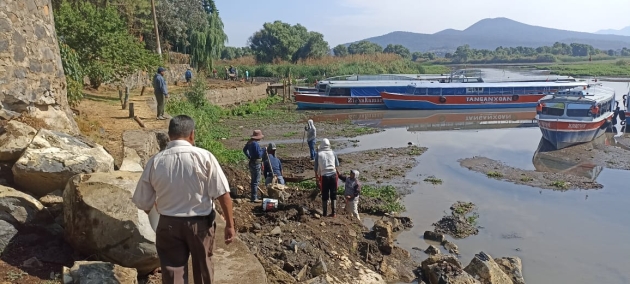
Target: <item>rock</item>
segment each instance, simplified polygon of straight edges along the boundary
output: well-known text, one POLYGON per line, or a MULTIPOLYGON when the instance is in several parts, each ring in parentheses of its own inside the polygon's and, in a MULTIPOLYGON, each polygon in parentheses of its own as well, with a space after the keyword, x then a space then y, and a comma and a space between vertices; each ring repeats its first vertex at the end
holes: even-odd
POLYGON ((62 133, 41 129, 13 167, 14 180, 16 184, 38 196, 42 196, 57 190, 63 190, 70 177, 81 173, 110 172, 114 170, 114 159, 101 145, 95 145, 91 146, 79 139, 62 133))
POLYGON ((3 220, 0 220, 0 255, 2 254, 4 250, 9 244, 18 232, 13 225, 3 220))
POLYGON ((379 249, 385 256, 391 254, 393 247, 393 234, 391 224, 387 222, 383 222, 382 220, 377 220, 374 225, 373 228, 376 234, 376 242, 379 249))
POLYGON ((37 130, 21 122, 14 120, 10 120, 4 128, 5 132, 1 134, 0 137, 0 161, 11 162, 17 161, 28 146, 37 133, 37 130))
POLYGON ((430 284, 439 284, 443 283, 454 284, 482 284, 472 276, 467 273, 451 263, 447 262, 443 262, 441 263, 436 263, 429 265, 424 273, 430 284))
POLYGON ((311 275, 314 277, 316 277, 327 273, 327 267, 325 263, 322 258, 323 257, 319 257, 317 262, 315 264, 311 269, 311 275))
POLYGON ((512 280, 512 284, 526 284, 522 274, 522 266, 521 259, 517 257, 504 257, 502 258, 496 258, 494 259, 504 273, 509 276, 512 280))
POLYGON ((158 143, 159 149, 159 151, 161 151, 165 150, 168 144, 169 141, 170 143, 170 139, 166 131, 161 131, 155 130, 154 133, 156 137, 158 143))
POLYGON ((298 281, 302 281, 305 280, 306 275, 308 271, 309 267, 310 266, 306 265, 302 267, 302 268, 298 273, 296 277, 297 282, 298 281))
POLYGON ((136 269, 124 267, 110 263, 97 261, 77 261, 71 268, 63 267, 63 279, 64 283, 81 284, 101 283, 114 284, 138 284, 137 278, 138 274, 136 269))
POLYGON ((435 255, 440 254, 440 249, 432 245, 428 245, 430 246, 424 251, 426 254, 432 255, 435 255))
POLYGON ((127 149, 135 151, 137 157, 138 157, 140 166, 144 168, 149 159, 160 151, 160 145, 157 138, 157 134, 153 131, 141 130, 129 130, 122 133, 123 144, 125 152, 125 158, 127 158, 127 149))
POLYGON ((441 243, 446 240, 445 236, 443 234, 431 231, 425 231, 424 234, 424 239, 426 240, 435 241, 439 243, 441 243))
POLYGON ((443 241, 445 242, 442 242, 443 247, 451 253, 458 255, 459 255, 459 253, 458 246, 451 242, 447 240, 443 241))
POLYGON ((44 265, 35 257, 31 257, 23 262, 22 266, 24 267, 31 268, 41 267, 44 265))
POLYGON ((281 228, 278 226, 277 226, 269 233, 272 235, 278 235, 282 234, 281 228))
POLYGON ((64 193, 60 190, 58 190, 39 198, 39 200, 42 204, 43 205, 47 207, 51 207, 63 203, 63 199, 62 194, 64 193))
POLYGON ((141 164, 141 159, 138 155, 134 149, 126 147, 123 148, 124 154, 123 160, 122 162, 119 171, 136 172, 141 172, 143 171, 143 167, 141 164))
POLYGON ((63 194, 64 206, 65 238, 74 249, 86 255, 95 255, 101 258, 121 265, 125 267, 136 268, 140 275, 148 274, 160 265, 155 246, 155 233, 150 224, 148 215, 136 207, 131 200, 141 173, 117 172, 111 173, 78 174, 70 180, 63 194))
POLYGON ((36 216, 44 207, 38 200, 29 195, 9 187, 0 186, 0 219, 16 225, 22 225, 30 222, 34 220, 36 216))
POLYGON ((314 214, 313 218, 314 217, 316 219, 320 219, 321 217, 322 216, 318 214, 314 214))
POLYGON ((430 256, 421 263, 421 267, 422 267, 424 273, 428 273, 428 266, 438 263, 442 263, 445 262, 453 264, 456 268, 462 269, 462 266, 458 259, 453 256, 449 255, 444 255, 440 254, 438 255, 434 255, 430 256))
POLYGON ((335 279, 328 275, 321 275, 304 282, 304 284, 330 284, 339 283, 335 281, 335 279))
POLYGON ((384 257, 380 264, 380 274, 388 281, 401 281, 406 283, 410 283, 416 278, 414 273, 411 269, 406 267, 398 260, 394 258, 388 257, 384 257))
POLYGON ((349 236, 353 237, 354 238, 358 237, 357 236, 357 232, 353 229, 349 229, 349 233, 348 231, 349 236))
POLYGON ((20 116, 20 114, 9 110, 0 108, 0 120, 4 120, 7 121, 11 120, 20 116))
POLYGON ((508 275, 504 273, 500 266, 488 255, 483 252, 478 253, 471 261, 469 265, 464 268, 464 272, 465 271, 476 278, 479 279, 482 284, 501 284, 505 283, 508 284, 512 283, 512 279, 508 275))
POLYGON ((320 209, 313 209, 314 214, 318 214, 317 215, 323 216, 323 211, 320 209))
POLYGON ((280 202, 285 204, 288 200, 290 196, 290 194, 285 191, 286 186, 279 184, 269 184, 267 187, 268 193, 271 198, 276 199, 280 202))
POLYGON ((262 228, 261 224, 257 223, 253 223, 253 228, 256 230, 261 230, 262 228))
POLYGON ((285 262, 283 266, 283 270, 289 273, 293 273, 291 272, 295 271, 295 266, 292 264, 288 262, 285 262))

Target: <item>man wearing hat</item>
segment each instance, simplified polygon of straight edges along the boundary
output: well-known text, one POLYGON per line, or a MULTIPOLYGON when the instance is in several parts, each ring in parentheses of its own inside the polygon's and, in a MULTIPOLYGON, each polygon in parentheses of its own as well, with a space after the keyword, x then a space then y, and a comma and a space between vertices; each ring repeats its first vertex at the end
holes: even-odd
POLYGON ((276 156, 276 150, 277 148, 274 142, 268 144, 267 153, 264 158, 263 170, 265 179, 265 186, 273 182, 273 177, 277 178, 277 183, 284 185, 285 183, 282 172, 282 165, 280 160, 276 156))
POLYGON ((164 116, 164 106, 165 98, 168 98, 167 84, 163 76, 166 69, 162 67, 159 67, 154 77, 153 82, 154 94, 156 98, 157 106, 157 119, 162 120, 166 119, 164 116))
POLYGON ((257 195, 258 184, 261 178, 261 169, 262 159, 266 150, 264 147, 260 147, 259 141, 264 137, 261 130, 255 130, 250 138, 250 139, 245 145, 242 152, 246 155, 250 162, 248 163, 251 176, 251 202, 259 202, 257 195))

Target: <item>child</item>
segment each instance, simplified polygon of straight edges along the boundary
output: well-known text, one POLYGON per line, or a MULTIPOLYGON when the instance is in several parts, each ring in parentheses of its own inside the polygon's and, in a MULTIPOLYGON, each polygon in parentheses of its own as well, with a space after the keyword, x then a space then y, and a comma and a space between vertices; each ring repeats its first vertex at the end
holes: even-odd
POLYGON ((352 170, 349 177, 345 176, 341 174, 337 171, 339 179, 345 183, 345 189, 344 194, 346 205, 345 207, 347 212, 350 213, 360 221, 360 217, 358 211, 358 201, 361 189, 361 186, 358 180, 359 172, 356 170, 352 170))

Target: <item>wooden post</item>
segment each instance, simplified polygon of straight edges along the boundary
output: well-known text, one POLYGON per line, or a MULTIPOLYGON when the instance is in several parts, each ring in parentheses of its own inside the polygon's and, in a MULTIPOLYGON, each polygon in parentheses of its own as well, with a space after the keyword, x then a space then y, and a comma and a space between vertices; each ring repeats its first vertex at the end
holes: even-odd
POLYGON ((126 87, 125 89, 125 93, 124 100, 122 104, 122 108, 123 110, 127 108, 128 101, 129 97, 129 87, 126 87))
MULTIPOLYGON (((289 99, 292 93, 292 80, 291 75, 289 72, 289 77, 288 86, 287 91, 288 89, 288 93, 289 99)), ((283 98, 283 103, 285 102, 283 98)))
POLYGON ((137 116, 134 116, 134 120, 139 124, 141 128, 145 128, 145 126, 141 119, 137 116))
POLYGON ((143 86, 141 90, 141 92, 140 96, 144 96, 143 95, 145 91, 146 86, 143 86))
POLYGON ((134 103, 129 103, 129 117, 131 118, 135 117, 134 110, 134 103))

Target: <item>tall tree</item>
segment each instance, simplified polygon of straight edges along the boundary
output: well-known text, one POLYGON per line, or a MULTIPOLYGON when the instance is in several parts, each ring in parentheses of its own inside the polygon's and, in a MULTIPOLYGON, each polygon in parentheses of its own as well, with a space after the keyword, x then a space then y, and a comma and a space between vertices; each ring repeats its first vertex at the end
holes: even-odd
POLYGON ((292 60, 295 62, 308 58, 317 59, 321 58, 329 54, 330 47, 328 43, 324 39, 321 33, 311 31, 308 35, 308 38, 304 45, 293 55, 292 60))
POLYGON ((207 20, 207 25, 202 28, 192 30, 190 36, 190 51, 192 63, 200 70, 212 70, 214 60, 220 58, 222 50, 223 50, 228 39, 224 31, 224 24, 219 16, 219 12, 213 0, 208 0, 204 2, 205 6, 204 8, 207 13, 206 22, 207 20))
POLYGON ((310 32, 303 26, 299 24, 293 25, 279 21, 265 23, 262 29, 254 33, 249 39, 249 45, 258 62, 273 62, 273 60, 278 59, 287 61, 296 60, 312 57, 317 58, 325 55, 328 51, 328 44, 320 33, 310 32))
POLYGON ((390 44, 383 50, 383 53, 391 53, 396 54, 406 59, 408 59, 412 58, 412 56, 410 52, 407 48, 402 45, 398 44, 394 45, 390 44))
POLYGON ((342 44, 340 44, 333 48, 333 52, 335 56, 342 57, 347 56, 348 54, 348 50, 346 46, 342 44))
POLYGON ((349 45, 348 50, 349 54, 371 54, 382 53, 383 49, 380 45, 367 41, 364 40, 357 43, 353 43, 349 45))

